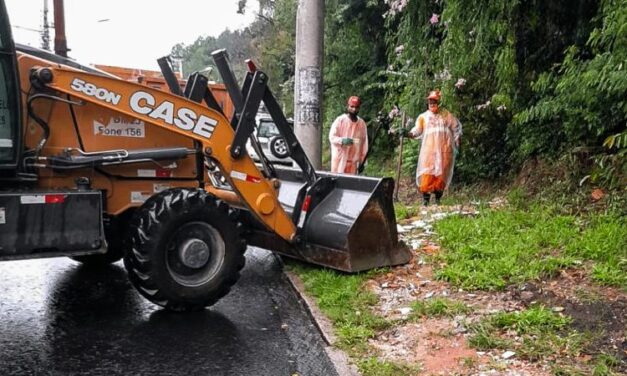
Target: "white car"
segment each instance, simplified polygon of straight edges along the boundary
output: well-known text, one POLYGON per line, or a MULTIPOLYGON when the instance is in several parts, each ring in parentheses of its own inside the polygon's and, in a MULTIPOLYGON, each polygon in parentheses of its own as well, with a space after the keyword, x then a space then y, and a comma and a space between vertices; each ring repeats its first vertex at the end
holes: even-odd
MULTIPOLYGON (((274 164, 280 164, 292 166, 293 161, 288 155, 289 153, 285 139, 281 136, 279 131, 272 118, 268 116, 269 117, 257 117, 257 126, 254 132, 259 142, 262 151, 270 162, 274 164)), ((259 157, 253 148, 249 140, 247 143, 246 147, 249 154, 254 161, 259 161, 259 157)), ((288 123, 293 127, 293 121, 288 120, 288 123)))

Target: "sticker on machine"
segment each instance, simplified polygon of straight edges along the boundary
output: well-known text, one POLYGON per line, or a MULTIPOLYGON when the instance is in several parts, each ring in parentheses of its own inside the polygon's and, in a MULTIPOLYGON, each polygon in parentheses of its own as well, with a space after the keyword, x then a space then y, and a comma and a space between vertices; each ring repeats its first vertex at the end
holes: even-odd
POLYGON ((8 139, 0 138, 0 148, 11 148, 13 147, 13 143, 12 139, 8 139))
POLYGON ((132 191, 131 194, 131 203, 143 203, 152 195, 139 191, 132 191))
POLYGON ((46 196, 44 195, 24 195, 20 196, 20 203, 23 204, 45 204, 46 202, 46 196))
POLYGON ((249 175, 243 172, 233 170, 232 172, 231 170, 230 176, 235 179, 254 183, 258 183, 261 182, 261 178, 255 177, 251 175, 249 175))
POLYGON ((94 134, 97 135, 112 137, 122 137, 141 138, 145 138, 145 123, 142 121, 134 119, 134 120, 125 119, 120 117, 111 117, 108 123, 104 124, 96 120, 93 121, 94 129, 94 134))
POLYGON ((6 224, 6 219, 5 208, 1 207, 0 208, 0 224, 6 224))
POLYGON ((167 169, 158 168, 156 169, 138 169, 137 172, 137 176, 140 177, 153 177, 164 178, 171 177, 171 171, 167 169))

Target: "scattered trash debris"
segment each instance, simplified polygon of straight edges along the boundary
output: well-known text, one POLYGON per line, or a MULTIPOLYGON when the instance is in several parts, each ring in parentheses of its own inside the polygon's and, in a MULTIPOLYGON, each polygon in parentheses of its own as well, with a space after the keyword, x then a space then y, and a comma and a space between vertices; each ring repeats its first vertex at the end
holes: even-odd
POLYGON ((400 308, 399 310, 400 314, 405 316, 412 312, 412 308, 408 307, 402 307, 404 308, 400 308))

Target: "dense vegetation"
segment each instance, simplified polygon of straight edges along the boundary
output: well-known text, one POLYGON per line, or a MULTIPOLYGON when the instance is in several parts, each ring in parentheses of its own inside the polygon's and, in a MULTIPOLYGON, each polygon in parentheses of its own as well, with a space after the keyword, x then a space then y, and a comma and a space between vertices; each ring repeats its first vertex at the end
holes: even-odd
MULTIPOLYGON (((326 0, 324 78, 324 117, 326 126, 344 109, 346 97, 353 93, 363 97, 362 115, 373 124, 379 111, 387 112, 396 104, 413 119, 425 109, 424 95, 433 88, 442 89, 445 105, 463 122, 464 132, 460 158, 456 168, 457 179, 468 182, 497 177, 520 168, 525 161, 538 158, 549 160, 572 158, 584 161, 579 179, 588 174, 597 184, 625 188, 627 140, 627 0, 486 1, 454 0, 326 0)), ((209 51, 217 47, 228 48, 235 62, 252 55, 270 76, 273 89, 284 103, 287 114, 292 113, 296 0, 261 0, 258 19, 244 31, 226 31, 217 38, 206 37, 189 46, 177 45, 172 51, 184 58, 186 71, 200 69, 210 64, 209 51)), ((384 166, 394 154, 398 140, 381 133, 371 160, 377 167, 384 166)), ((416 158, 417 147, 405 148, 405 165, 410 171, 416 158)))

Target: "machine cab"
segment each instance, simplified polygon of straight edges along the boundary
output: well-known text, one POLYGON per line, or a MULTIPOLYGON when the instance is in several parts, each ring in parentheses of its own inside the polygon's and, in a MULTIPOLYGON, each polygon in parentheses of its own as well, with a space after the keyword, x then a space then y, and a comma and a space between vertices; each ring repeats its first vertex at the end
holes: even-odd
POLYGON ((20 94, 15 47, 11 32, 9 20, 4 1, 0 0, 0 176, 11 175, 16 172, 20 150, 21 141, 20 122, 20 94))

